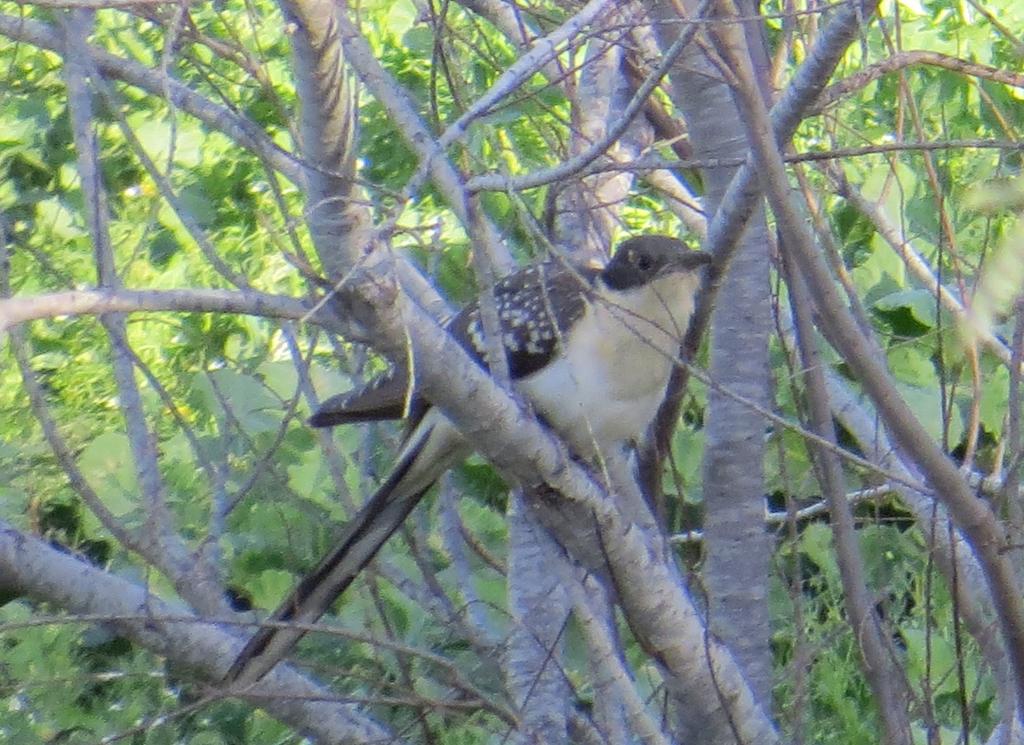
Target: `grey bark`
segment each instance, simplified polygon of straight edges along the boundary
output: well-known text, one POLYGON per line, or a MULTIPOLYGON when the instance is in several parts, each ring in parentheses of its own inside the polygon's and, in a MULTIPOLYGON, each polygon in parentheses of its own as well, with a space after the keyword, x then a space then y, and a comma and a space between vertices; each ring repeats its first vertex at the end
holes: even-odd
MULTIPOLYGON (((769 703, 772 680, 772 664, 769 645, 770 630, 766 602, 771 548, 764 529, 764 478, 763 465, 766 424, 758 414, 713 390, 709 395, 703 475, 705 516, 705 563, 703 572, 709 628, 732 651, 761 703, 769 703)), ((768 371, 767 344, 771 315, 768 286, 768 241, 763 210, 759 207, 751 218, 722 285, 712 318, 710 375, 716 382, 765 407, 768 402, 768 371)), ((686 119, 695 155, 703 159, 746 157, 747 147, 728 85, 698 46, 690 45, 673 68, 670 78, 672 99, 686 119)), ((705 210, 713 216, 738 167, 704 168, 705 210)), ((656 3, 657 33, 663 49, 670 44, 681 25, 672 3, 656 3)))
MULTIPOLYGON (((0 519, 0 572, 5 584, 15 587, 32 598, 52 603, 72 613, 101 617, 114 624, 119 632, 174 664, 193 671, 197 676, 212 680, 219 679, 227 670, 242 645, 237 638, 221 629, 213 621, 194 616, 184 608, 166 602, 152 595, 148 590, 110 573, 91 566, 35 538, 21 533, 0 519)), ((274 672, 248 693, 272 714, 324 743, 359 743, 400 742, 354 707, 321 700, 327 693, 287 666, 278 666, 274 672)))
MULTIPOLYGON (((983 571, 1005 641, 1019 702, 1024 696, 1024 605, 1014 568, 1004 549, 1007 544, 1006 535, 988 504, 976 498, 957 466, 931 437, 897 390, 885 365, 874 353, 874 349, 837 291, 827 265, 815 245, 801 210, 797 207, 788 188, 785 167, 773 137, 771 122, 763 102, 742 86, 737 88, 737 97, 761 182, 784 235, 792 247, 818 312, 821 328, 841 354, 876 406, 879 414, 901 453, 916 465, 961 530, 983 571)), ((732 65, 745 65, 741 54, 729 60, 732 65)), ((722 1, 730 14, 736 13, 727 0, 722 1)))
POLYGON ((572 692, 563 672, 561 658, 565 629, 568 622, 568 598, 561 582, 563 572, 554 570, 552 563, 556 566, 566 560, 559 546, 525 509, 520 496, 516 495, 509 503, 509 608, 514 624, 509 640, 506 664, 506 678, 514 701, 521 713, 522 727, 514 739, 524 745, 531 743, 550 743, 554 745, 567 742, 567 717, 572 692))

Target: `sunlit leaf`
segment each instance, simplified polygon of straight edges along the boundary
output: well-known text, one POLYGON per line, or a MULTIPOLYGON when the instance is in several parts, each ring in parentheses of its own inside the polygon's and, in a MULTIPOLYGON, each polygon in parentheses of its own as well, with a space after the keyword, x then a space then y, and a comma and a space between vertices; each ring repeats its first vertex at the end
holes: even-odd
POLYGON ((119 432, 105 432, 94 439, 86 446, 79 457, 79 467, 98 493, 105 506, 116 516, 122 517, 136 510, 141 503, 141 496, 138 489, 133 459, 127 436, 119 432))

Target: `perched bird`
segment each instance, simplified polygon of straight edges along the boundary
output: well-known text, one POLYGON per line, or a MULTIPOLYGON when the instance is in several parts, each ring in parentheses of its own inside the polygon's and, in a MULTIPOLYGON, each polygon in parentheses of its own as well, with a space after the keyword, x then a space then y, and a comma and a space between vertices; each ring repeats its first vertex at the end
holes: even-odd
MULTIPOLYGON (((567 441, 578 455, 591 459, 642 436, 660 405, 675 358, 690 320, 709 254, 688 250, 678 239, 647 234, 625 240, 605 267, 574 267, 556 260, 529 266, 496 283, 493 292, 510 377, 535 412, 567 441)), ((297 586, 269 620, 312 624, 326 611, 401 524, 433 483, 474 449, 443 412, 410 390, 407 371, 400 365, 365 388, 328 399, 309 421, 315 427, 408 416, 406 435, 391 473, 346 527, 330 553, 297 586)), ((255 682, 271 669, 305 633, 299 629, 263 627, 250 639, 225 678, 229 682, 255 682)), ((479 303, 470 304, 448 322, 447 329, 471 356, 484 367, 487 347, 479 303)))

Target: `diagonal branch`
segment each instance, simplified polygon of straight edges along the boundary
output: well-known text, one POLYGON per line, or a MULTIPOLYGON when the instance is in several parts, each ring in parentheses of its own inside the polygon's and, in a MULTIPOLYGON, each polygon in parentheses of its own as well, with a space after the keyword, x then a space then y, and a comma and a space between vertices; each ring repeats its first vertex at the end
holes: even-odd
POLYGON ((958 58, 938 52, 927 50, 906 50, 893 55, 887 59, 869 66, 858 72, 828 87, 822 94, 821 99, 815 104, 815 110, 820 111, 885 75, 918 65, 932 66, 969 76, 991 81, 1018 88, 1024 88, 1024 74, 1014 72, 958 58))
MULTIPOLYGON (((211 622, 153 596, 148 589, 92 566, 33 537, 20 532, 4 521, 0 521, 0 575, 11 585, 31 597, 49 602, 75 613, 124 617, 116 625, 119 631, 140 645, 208 679, 218 679, 225 673, 241 646, 238 639, 211 622), (164 618, 189 619, 169 621, 164 618)), ((340 706, 330 700, 330 694, 282 664, 252 691, 256 694, 272 694, 263 699, 262 705, 276 717, 325 742, 348 742, 368 745, 384 741, 395 742, 379 725, 350 706, 340 706)))
POLYGON ((122 289, 106 290, 80 290, 0 299, 0 333, 26 322, 64 316, 93 315, 116 312, 128 313, 170 311, 208 313, 235 313, 279 319, 308 320, 337 328, 337 321, 304 301, 294 298, 251 291, 239 292, 213 289, 141 290, 122 289))
POLYGON ((481 368, 471 361, 465 351, 420 309, 405 299, 394 284, 380 280, 389 275, 382 267, 368 267, 365 277, 354 279, 346 301, 363 325, 373 330, 383 352, 391 357, 409 351, 416 362, 423 395, 440 407, 476 446, 505 473, 514 476, 532 494, 541 493, 552 496, 532 500, 546 528, 593 572, 603 574, 608 559, 622 606, 637 639, 658 662, 672 695, 696 702, 708 715, 709 741, 728 737, 731 730, 715 731, 730 719, 738 723, 745 740, 769 743, 778 739, 772 724, 759 707, 729 653, 709 638, 675 568, 660 551, 650 545, 646 532, 622 516, 615 502, 569 454, 555 436, 523 411, 481 368), (707 643, 712 669, 694 649, 703 649, 707 643), (730 717, 719 716, 724 702, 729 702, 730 717))
MULTIPOLYGON (((145 529, 137 534, 145 555, 171 579, 179 593, 197 607, 208 611, 226 609, 223 593, 214 567, 193 555, 175 531, 173 517, 168 505, 166 487, 159 469, 155 437, 146 422, 129 349, 126 326, 123 315, 114 313, 99 316, 110 341, 112 366, 138 481, 144 499, 145 529)), ((107 195, 100 176, 99 150, 95 132, 91 94, 87 82, 93 72, 84 42, 92 26, 91 14, 85 11, 72 11, 63 19, 65 76, 67 83, 69 110, 79 173, 99 283, 103 288, 116 289, 122 285, 116 271, 110 230, 107 195)))
MULTIPOLYGON (((879 0, 858 0, 837 8, 819 35, 816 43, 788 86, 779 97, 771 112, 771 127, 775 140, 780 143, 788 142, 802 118, 818 98, 849 45, 856 39, 863 21, 873 15, 879 0)), ((708 226, 704 247, 716 256, 717 273, 723 271, 739 245, 738 240, 758 203, 761 193, 756 165, 749 160, 737 172, 708 226)), ((682 368, 677 368, 670 381, 666 398, 659 411, 648 443, 641 455, 641 472, 646 485, 654 484, 660 473, 660 463, 668 451, 670 438, 678 418, 688 373, 682 368)), ((717 292, 717 276, 712 276, 708 291, 702 294, 683 345, 685 358, 692 358, 706 329, 717 292)))
MULTIPOLYGON (((852 509, 843 492, 843 475, 840 461, 834 453, 814 444, 809 444, 818 480, 827 499, 843 590, 844 605, 862 656, 864 673, 872 689, 886 735, 886 743, 910 743, 910 725, 906 710, 910 692, 908 682, 897 664, 879 619, 868 587, 864 562, 855 528, 852 509)), ((783 241, 780 246, 795 328, 796 345, 801 361, 807 401, 809 425, 817 434, 835 442, 836 436, 828 394, 810 311, 810 300, 788 245, 783 241)))
MULTIPOLYGON (((772 123, 761 101, 740 86, 737 96, 760 177, 782 232, 791 245, 815 303, 822 326, 877 406, 879 414, 901 450, 913 459, 966 538, 981 564, 999 619, 1016 681, 1018 701, 1024 699, 1024 610, 1013 566, 1005 552, 1006 540, 1001 527, 987 504, 975 497, 956 466, 931 438, 894 386, 883 361, 876 356, 836 289, 824 259, 816 249, 807 224, 793 202, 784 165, 772 132, 772 123)), ((750 65, 742 54, 729 61, 734 65, 750 65)))

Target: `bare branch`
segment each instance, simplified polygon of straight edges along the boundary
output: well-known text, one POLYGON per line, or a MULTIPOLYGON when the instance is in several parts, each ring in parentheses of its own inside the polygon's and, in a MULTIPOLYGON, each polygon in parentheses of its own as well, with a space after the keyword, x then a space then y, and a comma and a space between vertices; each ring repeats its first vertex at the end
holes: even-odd
MULTIPOLYGON (((145 547, 144 554, 170 578, 179 592, 197 607, 208 611, 223 610, 227 607, 214 568, 203 562, 197 561, 176 532, 172 515, 167 504, 165 484, 159 470, 155 439, 146 422, 132 363, 124 318, 121 314, 113 313, 99 316, 111 344, 111 361, 138 481, 145 505, 144 529, 136 536, 145 547)), ((99 151, 96 139, 91 96, 87 84, 91 71, 89 55, 84 45, 92 24, 91 14, 86 11, 72 11, 63 19, 65 66, 70 116, 87 218, 100 287, 113 290, 120 288, 122 283, 116 272, 110 234, 107 195, 100 178, 99 151)))
MULTIPOLYGON (((839 459, 827 449, 811 446, 819 482, 827 499, 843 589, 843 599, 852 629, 863 659, 863 671, 872 689, 889 743, 909 743, 911 731, 907 711, 911 691, 907 680, 898 664, 887 633, 882 627, 867 585, 866 573, 850 505, 843 492, 843 475, 839 459)), ((797 344, 803 372, 811 428, 834 443, 836 437, 831 409, 810 312, 810 299, 787 243, 780 245, 789 290, 797 344)), ((734 53, 744 54, 741 40, 734 53)), ((736 74, 743 76, 742 68, 736 74)))
MULTIPOLYGON (((946 287, 940 284, 931 267, 898 226, 894 225, 878 207, 872 203, 846 179, 839 169, 829 167, 826 171, 836 186, 838 193, 842 196, 873 224, 887 244, 898 254, 909 272, 933 295, 937 296, 942 307, 948 311, 958 323, 969 323, 968 314, 962 302, 946 287)), ((971 325, 981 344, 1008 366, 1011 362, 1011 350, 987 326, 971 325)))
POLYGON ((78 290, 27 297, 0 298, 0 332, 29 321, 67 316, 94 315, 116 312, 153 312, 166 311, 212 313, 237 313, 270 318, 309 321, 337 326, 321 311, 317 311, 306 302, 293 298, 250 291, 238 292, 223 290, 182 289, 178 290, 78 290))
MULTIPOLYGON (((777 142, 788 142, 800 120, 820 94, 843 54, 856 37, 862 20, 871 16, 877 5, 877 0, 860 0, 837 8, 806 59, 772 109, 772 128, 777 142)), ((717 256, 719 273, 728 264, 738 245, 738 240, 758 203, 760 195, 756 168, 749 161, 737 171, 708 226, 704 246, 717 256)), ((686 370, 679 369, 672 376, 666 397, 653 426, 649 444, 641 455, 641 467, 645 483, 653 483, 660 463, 668 451, 668 441, 679 415, 686 378, 686 370)), ((702 294, 683 347, 685 358, 692 358, 706 329, 717 292, 717 277, 713 277, 708 291, 702 294)))
POLYGON ((297 0, 282 3, 282 9, 295 26, 291 36, 297 97, 302 103, 299 128, 304 158, 316 166, 307 168, 305 176, 306 217, 316 248, 329 276, 339 278, 358 260, 352 249, 361 244, 363 235, 369 225, 369 210, 361 197, 361 191, 355 179, 357 122, 354 95, 339 36, 339 22, 345 13, 335 3, 322 0, 297 0))
MULTIPOLYGON (((349 62, 370 91, 390 113, 395 124, 421 160, 421 168, 427 171, 473 239, 474 245, 488 257, 493 266, 505 268, 511 265, 510 256, 499 234, 491 222, 484 217, 482 210, 474 206, 474 201, 463 187, 463 178, 447 157, 433 135, 422 121, 409 97, 377 60, 365 38, 344 14, 338 14, 338 20, 341 37, 349 62)), ((409 188, 414 191, 418 178, 414 177, 409 188)))
POLYGON ((530 49, 521 55, 513 65, 500 75, 487 92, 480 96, 455 122, 448 126, 438 140, 438 147, 443 150, 462 138, 473 121, 484 116, 504 98, 516 91, 534 74, 546 66, 561 53, 560 45, 579 36, 586 27, 598 21, 609 6, 615 4, 609 0, 591 0, 557 29, 531 43, 530 49))
MULTIPOLYGON (((93 10, 117 8, 132 8, 138 6, 167 4, 182 5, 182 0, 15 0, 20 5, 62 9, 86 9, 93 10)), ((194 0, 184 0, 186 4, 194 0)))
POLYGON ((869 66, 854 75, 828 87, 822 94, 814 109, 817 113, 885 75, 918 65, 930 66, 957 72, 967 76, 988 80, 1017 88, 1024 88, 1024 74, 1011 72, 1007 70, 965 60, 937 52, 922 50, 912 50, 897 53, 887 59, 869 66))
MULTIPOLYGON (((680 35, 666 51, 657 68, 650 73, 635 93, 627 106, 607 132, 582 152, 556 167, 517 179, 517 188, 527 188, 550 182, 563 180, 581 170, 597 158, 604 154, 611 144, 618 140, 645 106, 648 98, 668 72, 701 27, 704 16, 711 4, 711 0, 703 0, 693 19, 689 21, 680 35)), ((471 191, 507 188, 507 178, 501 175, 475 177, 467 182, 466 188, 471 191)))
POLYGON ((603 596, 603 588, 591 578, 567 576, 566 581, 571 590, 574 613, 590 648, 590 657, 594 662, 594 687, 599 697, 605 689, 615 696, 616 702, 621 702, 625 709, 625 715, 638 740, 645 745, 669 745, 669 739, 651 716, 643 701, 639 698, 631 675, 626 665, 613 623, 614 615, 609 616, 595 608, 594 598, 603 596))
MULTIPOLYGON (((195 616, 152 595, 148 590, 85 563, 13 528, 0 519, 0 574, 29 596, 52 603, 76 613, 124 618, 116 624, 120 631, 139 644, 209 680, 221 679, 241 647, 241 642, 234 636, 220 629, 214 621, 195 616)), ((280 664, 266 680, 250 689, 253 694, 273 693, 262 704, 276 717, 329 742, 378 743, 382 741, 397 742, 377 724, 351 707, 336 705, 330 693, 317 687, 288 667, 280 664)))
POLYGON ((779 155, 770 120, 761 100, 740 88, 738 98, 760 176, 781 229, 796 253, 823 326, 875 403, 883 420, 901 448, 914 460, 967 538, 981 565, 998 614, 1016 680, 1018 699, 1024 698, 1024 607, 1012 564, 1003 550, 1007 544, 1002 529, 988 505, 973 495, 955 465, 938 447, 894 387, 883 361, 878 359, 836 291, 824 260, 814 246, 813 237, 789 193, 784 163, 779 155))

